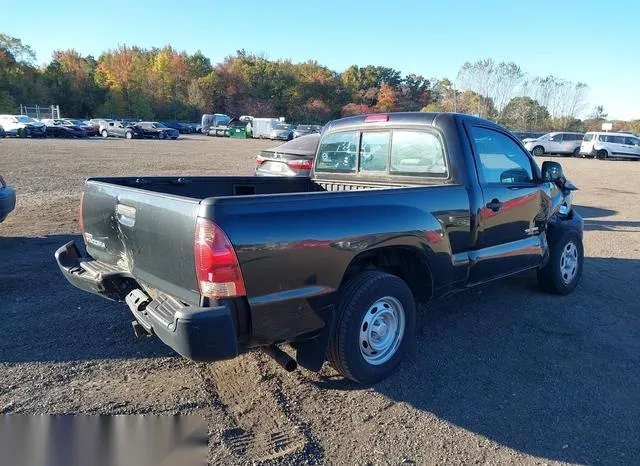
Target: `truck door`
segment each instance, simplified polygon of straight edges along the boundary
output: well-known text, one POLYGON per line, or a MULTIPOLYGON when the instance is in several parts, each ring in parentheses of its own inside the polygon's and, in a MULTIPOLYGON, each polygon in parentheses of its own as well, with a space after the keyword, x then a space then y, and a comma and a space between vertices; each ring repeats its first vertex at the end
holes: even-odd
POLYGON ((478 216, 476 242, 471 256, 470 283, 478 283, 496 278, 517 271, 538 266, 542 260, 543 252, 538 223, 546 217, 546 213, 550 208, 548 197, 544 195, 536 166, 527 151, 520 146, 511 135, 494 128, 470 124, 467 129, 471 139, 478 176, 484 200, 478 216))

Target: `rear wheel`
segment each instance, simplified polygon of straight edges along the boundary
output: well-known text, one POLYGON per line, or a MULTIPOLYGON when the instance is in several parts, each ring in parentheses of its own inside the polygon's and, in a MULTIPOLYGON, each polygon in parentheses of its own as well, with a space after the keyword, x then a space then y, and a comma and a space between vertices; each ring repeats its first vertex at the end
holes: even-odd
POLYGON ((133 133, 131 131, 127 131, 125 134, 125 138, 128 139, 132 139, 133 137, 133 133))
POLYGON ((17 134, 19 138, 26 138, 27 136, 27 132, 26 128, 21 128, 17 130, 17 134))
POLYGON ((108 133, 107 130, 102 130, 101 133, 101 135, 103 138, 107 138, 108 137, 108 133))
POLYGON ((580 155, 580 147, 578 147, 574 149, 573 154, 574 157, 579 157, 580 155))
POLYGON ((597 152, 597 158, 600 160, 606 160, 608 157, 608 153, 606 150, 602 149, 598 151, 597 152))
POLYGON ((569 230, 565 234, 552 244, 549 245, 550 251, 550 255, 549 260, 546 266, 538 271, 538 280, 540 288, 548 292, 556 294, 565 295, 571 293, 577 286, 581 278, 583 266, 583 244, 580 235, 574 230, 569 230))
POLYGON ((158 136, 159 139, 166 139, 166 133, 164 132, 160 132, 158 136))
POLYGON ((328 361, 345 377, 357 382, 367 384, 374 383, 386 377, 396 369, 406 352, 413 343, 416 317, 415 302, 411 291, 405 282, 397 276, 378 271, 366 271, 348 281, 341 290, 337 308, 337 316, 328 350, 328 361))
POLYGON ((541 146, 535 146, 532 151, 532 155, 536 156, 540 156, 544 155, 544 148, 541 146))

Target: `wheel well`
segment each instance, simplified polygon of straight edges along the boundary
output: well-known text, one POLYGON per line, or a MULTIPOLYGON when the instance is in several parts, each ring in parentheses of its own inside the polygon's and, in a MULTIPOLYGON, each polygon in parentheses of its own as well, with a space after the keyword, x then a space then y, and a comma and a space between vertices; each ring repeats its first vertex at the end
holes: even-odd
POLYGON ((342 280, 341 286, 354 276, 366 270, 380 270, 397 276, 405 281, 418 301, 425 302, 431 298, 433 293, 433 284, 432 275, 425 256, 418 248, 404 247, 387 247, 361 253, 353 259, 347 268, 342 280))

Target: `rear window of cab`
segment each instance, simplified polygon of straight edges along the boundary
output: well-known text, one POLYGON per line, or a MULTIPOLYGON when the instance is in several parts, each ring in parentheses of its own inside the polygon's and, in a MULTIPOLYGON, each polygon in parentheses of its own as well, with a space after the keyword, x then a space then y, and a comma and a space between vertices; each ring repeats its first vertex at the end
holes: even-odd
POLYGON ((444 148, 441 138, 436 132, 410 129, 392 129, 394 130, 362 131, 345 131, 326 134, 320 142, 315 167, 316 172, 383 174, 447 178, 448 174, 444 148))

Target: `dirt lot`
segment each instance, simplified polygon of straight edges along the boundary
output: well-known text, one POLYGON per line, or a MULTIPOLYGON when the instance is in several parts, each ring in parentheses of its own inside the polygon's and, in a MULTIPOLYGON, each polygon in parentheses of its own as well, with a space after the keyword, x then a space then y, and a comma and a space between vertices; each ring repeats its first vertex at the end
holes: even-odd
POLYGON ((83 181, 87 176, 173 174, 250 174, 258 149, 273 145, 269 142, 189 137, 177 141, 73 140, 0 140, 0 173, 18 189, 18 208, 0 227, 0 413, 201 413, 210 423, 210 460, 215 463, 403 464, 544 463, 637 464, 640 450, 640 162, 562 159, 567 175, 580 189, 574 199, 586 220, 584 280, 573 295, 562 298, 539 293, 532 275, 510 280, 430 304, 420 316, 417 347, 398 373, 374 387, 363 389, 341 379, 328 366, 318 375, 302 370, 288 374, 259 352, 225 363, 197 364, 181 359, 155 339, 134 339, 127 308, 75 290, 63 279, 53 260, 54 249, 77 235, 76 210, 83 181))

